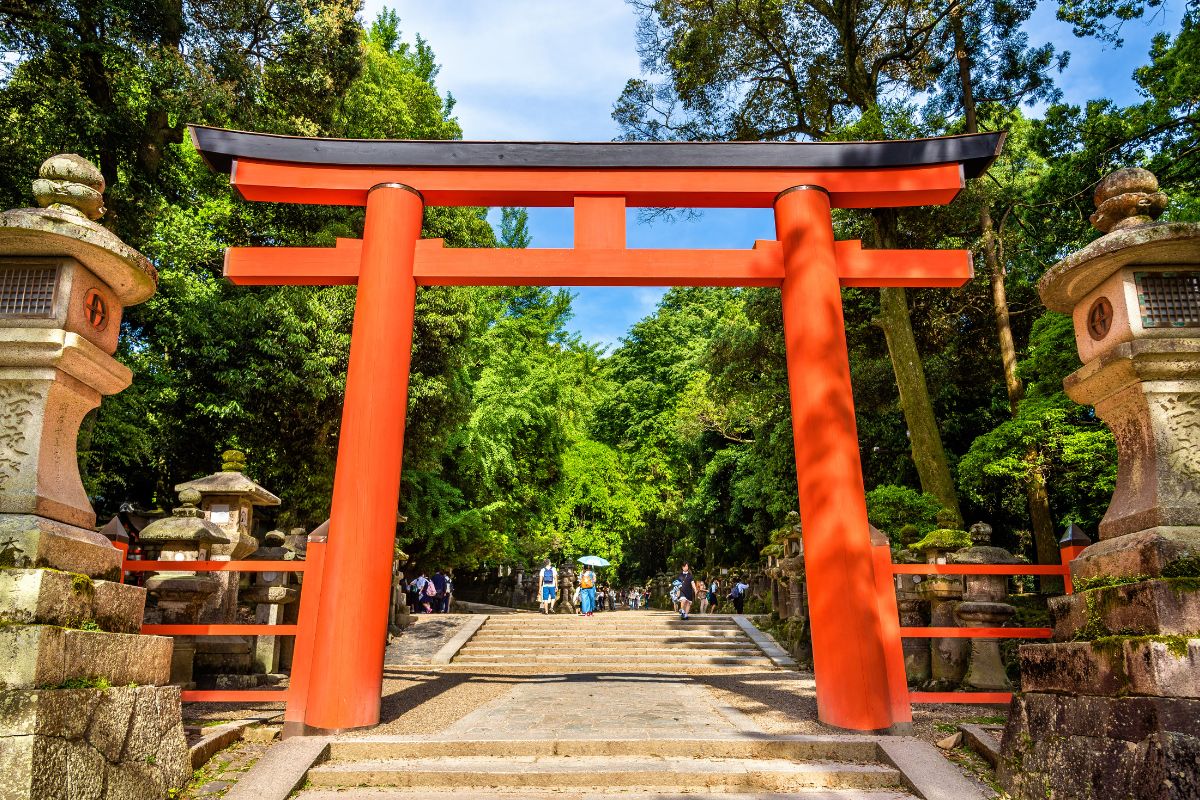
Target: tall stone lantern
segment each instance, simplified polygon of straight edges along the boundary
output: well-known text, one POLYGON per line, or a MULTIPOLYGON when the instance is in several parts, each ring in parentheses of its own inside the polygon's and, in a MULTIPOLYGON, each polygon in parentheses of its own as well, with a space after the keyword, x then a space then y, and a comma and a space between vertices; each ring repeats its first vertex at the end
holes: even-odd
POLYGON ((121 391, 131 383, 132 372, 114 359, 123 307, 143 302, 154 294, 158 275, 148 260, 95 221, 103 212, 103 178, 93 165, 76 155, 58 155, 43 163, 33 189, 41 208, 12 210, 0 214, 0 566, 48 566, 111 580, 120 572, 121 554, 95 528, 96 518, 79 476, 75 439, 84 416, 99 405, 101 397, 121 391))
POLYGON ((33 188, 40 207, 0 212, 0 798, 87 798, 99 800, 159 800, 185 784, 192 770, 182 726, 179 688, 169 685, 173 642, 166 637, 140 635, 146 591, 120 582, 122 553, 95 529, 95 515, 80 480, 75 444, 82 418, 106 396, 129 386, 132 373, 114 359, 122 307, 147 300, 155 291, 156 273, 148 260, 94 221, 102 214, 104 182, 95 167, 76 155, 58 155, 44 162, 33 188))
POLYGON ((1023 693, 1014 699, 1003 742, 1000 781, 1015 798, 1043 797, 1045 786, 1053 786, 1056 797, 1192 798, 1200 796, 1200 223, 1153 223, 1167 205, 1154 176, 1144 169, 1123 169, 1098 184, 1093 225, 1106 234, 1052 267, 1038 285, 1043 302, 1052 310, 1072 315, 1082 367, 1063 381, 1067 394, 1078 403, 1091 405, 1112 430, 1118 449, 1117 486, 1099 530, 1100 538, 1070 564, 1076 594, 1051 599, 1054 641, 1019 648, 1023 693))

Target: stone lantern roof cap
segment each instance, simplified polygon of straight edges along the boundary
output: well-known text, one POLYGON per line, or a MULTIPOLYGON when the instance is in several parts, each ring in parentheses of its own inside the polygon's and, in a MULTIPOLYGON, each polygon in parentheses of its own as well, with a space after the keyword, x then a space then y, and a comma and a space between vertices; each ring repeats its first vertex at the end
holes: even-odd
POLYGON ((240 472, 222 471, 191 481, 175 485, 176 491, 194 489, 204 494, 231 495, 246 496, 254 506, 277 506, 281 504, 281 499, 240 472))
POLYGON ((33 192, 41 208, 14 209, 0 213, 0 253, 37 257, 70 257, 76 259, 108 285, 124 306, 136 305, 150 298, 156 290, 158 275, 148 258, 125 243, 111 231, 94 221, 103 214, 104 179, 91 163, 75 154, 56 155, 44 162, 33 185, 33 192))
POLYGON ((156 520, 145 527, 139 534, 139 539, 144 542, 161 543, 181 542, 201 544, 230 543, 229 539, 219 527, 205 518, 203 512, 194 505, 200 500, 200 493, 191 489, 185 489, 180 492, 181 506, 174 509, 171 517, 156 520))

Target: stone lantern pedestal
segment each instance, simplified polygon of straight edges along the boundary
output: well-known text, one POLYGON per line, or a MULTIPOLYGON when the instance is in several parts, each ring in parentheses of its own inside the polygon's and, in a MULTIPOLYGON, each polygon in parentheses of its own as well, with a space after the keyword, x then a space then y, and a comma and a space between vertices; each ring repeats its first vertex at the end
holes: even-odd
MULTIPOLYGON (((955 609, 955 617, 960 627, 1000 627, 1016 613, 1016 609, 1004 601, 1008 598, 1008 577, 993 575, 966 575, 963 600, 955 609)), ((971 650, 969 666, 962 683, 963 688, 982 691, 1009 691, 1012 687, 1007 675, 997 639, 974 638, 969 641, 971 650)), ((1021 562, 1004 548, 990 546, 992 527, 984 523, 977 523, 971 527, 973 546, 954 554, 953 561, 960 564, 1017 564, 1021 562)))
POLYGON ((1020 647, 1023 693, 1014 699, 1003 741, 1000 781, 1015 798, 1044 797, 1046 785, 1060 798, 1126 797, 1181 800, 1200 795, 1200 224, 1151 222, 1167 204, 1153 176, 1144 170, 1121 170, 1099 183, 1093 224, 1107 234, 1049 269, 1038 288, 1049 309, 1072 315, 1082 367, 1063 384, 1074 401, 1091 405, 1113 431, 1118 449, 1117 487, 1099 529, 1100 539, 1070 564, 1076 593, 1051 600, 1054 642, 1020 647))
POLYGON ((82 418, 106 396, 130 385, 131 371, 114 359, 122 307, 142 302, 154 294, 157 275, 148 260, 94 221, 102 214, 104 182, 96 168, 79 156, 63 155, 45 161, 33 188, 41 208, 0 212, 0 799, 85 798, 100 800, 158 800, 185 783, 192 772, 181 723, 179 688, 169 685, 172 645, 170 638, 139 635, 146 590, 120 583, 123 553, 95 528, 96 518, 80 479, 75 444, 82 418))

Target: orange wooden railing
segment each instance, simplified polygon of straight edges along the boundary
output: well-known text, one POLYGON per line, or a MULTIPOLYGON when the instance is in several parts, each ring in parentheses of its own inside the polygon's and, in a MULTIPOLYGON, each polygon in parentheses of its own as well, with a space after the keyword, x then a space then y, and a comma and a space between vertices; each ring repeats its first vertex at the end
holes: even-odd
MULTIPOLYGON (((903 657, 900 642, 903 638, 991 638, 1050 639, 1053 634, 1052 628, 1008 627, 991 628, 973 627, 908 627, 897 625, 885 626, 883 633, 888 652, 893 654, 888 663, 892 689, 898 697, 907 696, 908 703, 944 703, 1003 704, 1011 701, 1011 692, 909 692, 903 669, 903 657)), ((1065 545, 1060 548, 1060 565, 987 564, 895 564, 891 562, 890 546, 885 542, 877 542, 874 546, 878 589, 880 593, 881 614, 890 614, 892 618, 898 618, 895 599, 895 586, 891 576, 900 575, 1056 575, 1063 577, 1066 594, 1074 592, 1069 564, 1087 545, 1065 545)))
POLYGON ((284 702, 288 704, 285 720, 302 719, 306 700, 308 674, 324 563, 325 541, 309 538, 305 561, 167 561, 129 560, 127 552, 122 570, 131 573, 154 572, 281 572, 304 573, 305 577, 300 591, 298 622, 294 624, 142 624, 141 633, 151 635, 186 636, 250 635, 296 636, 289 687, 284 689, 246 690, 184 690, 181 695, 183 702, 284 702))

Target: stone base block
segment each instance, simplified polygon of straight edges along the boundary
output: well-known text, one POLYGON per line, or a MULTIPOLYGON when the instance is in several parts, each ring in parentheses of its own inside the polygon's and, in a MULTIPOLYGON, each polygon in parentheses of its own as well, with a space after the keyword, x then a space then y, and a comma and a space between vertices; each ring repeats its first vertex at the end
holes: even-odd
POLYGON ((73 627, 91 621, 107 632, 137 633, 141 626, 146 594, 144 588, 107 581, 93 580, 84 575, 45 569, 0 569, 0 622, 29 625, 44 624, 73 627))
POLYGON ((249 673, 252 668, 253 658, 252 637, 236 636, 209 636, 196 638, 195 667, 196 673, 215 674, 230 674, 249 673))
POLYGON ((1138 695, 1200 699, 1200 639, 1165 641, 1142 638, 1116 639, 1100 642, 1074 642, 1022 645, 1019 650, 1023 690, 1027 692, 1048 692, 1105 696, 1138 695))
POLYGON ((7 626, 0 628, 0 687, 9 689, 59 686, 69 680, 105 679, 111 686, 141 685, 156 686, 166 685, 170 679, 172 644, 171 637, 150 636, 77 630, 45 625, 7 626))
POLYGON ((1182 559, 1200 557, 1200 527, 1167 527, 1163 526, 1102 540, 1087 547, 1070 565, 1073 580, 1098 577, 1129 577, 1136 576, 1161 577, 1170 565, 1182 559))
POLYGON ((139 687, 133 688, 0 691, 0 800, 163 800, 171 790, 182 788, 191 776, 191 764, 182 725, 179 691, 176 687, 139 687))
POLYGON ((1200 583, 1193 579, 1153 579, 1125 585, 1099 588, 1075 594, 1049 598, 1049 608, 1054 627, 1054 639, 1062 641, 1075 639, 1082 631, 1088 639, 1100 635, 1157 635, 1186 636, 1200 634, 1200 583))
POLYGON ((0 567, 30 568, 47 567, 108 580, 117 580, 120 576, 123 555, 104 536, 93 530, 74 526, 30 514, 0 514, 0 567))
POLYGON ((1200 796, 1200 700, 1140 697, 1115 698, 1032 693, 1024 693, 1013 698, 1002 742, 997 778, 1015 800, 1108 800, 1189 800, 1200 796))

